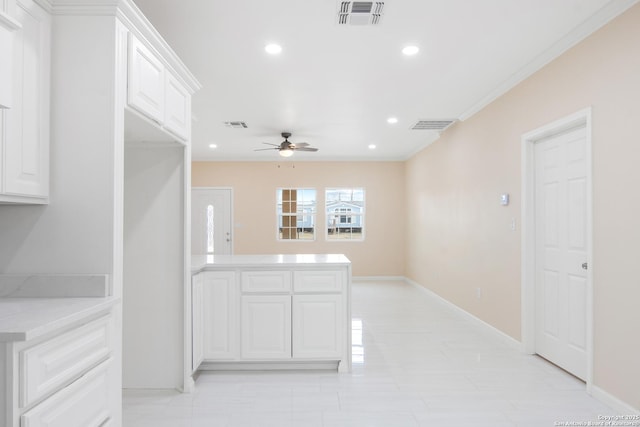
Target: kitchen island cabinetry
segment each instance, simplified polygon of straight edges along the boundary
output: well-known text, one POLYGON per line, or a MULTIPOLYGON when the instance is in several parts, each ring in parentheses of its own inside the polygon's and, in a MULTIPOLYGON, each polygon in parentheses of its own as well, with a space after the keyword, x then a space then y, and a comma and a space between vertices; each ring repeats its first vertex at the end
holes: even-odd
POLYGON ((188 343, 192 351, 192 367, 194 371, 198 369, 302 369, 307 368, 338 369, 341 373, 351 370, 350 309, 350 291, 351 269, 349 260, 344 255, 245 255, 241 256, 227 256, 193 257, 195 265, 192 286, 192 342, 188 343))

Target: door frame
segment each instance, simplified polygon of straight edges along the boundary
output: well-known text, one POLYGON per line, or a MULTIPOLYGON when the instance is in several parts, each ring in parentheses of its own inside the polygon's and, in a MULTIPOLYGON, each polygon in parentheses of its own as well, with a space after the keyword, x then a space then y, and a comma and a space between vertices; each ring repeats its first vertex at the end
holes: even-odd
POLYGON ((230 193, 230 216, 231 244, 230 251, 232 255, 234 252, 235 233, 234 230, 234 196, 233 187, 191 187, 191 193, 195 190, 199 191, 208 190, 228 190, 230 193))
POLYGON ((587 258, 588 268, 587 272, 586 343, 587 362, 586 389, 590 395, 593 382, 593 231, 592 214, 593 210, 592 165, 592 115, 591 106, 526 133, 521 138, 521 192, 522 196, 521 205, 522 219, 521 238, 521 319, 522 349, 524 353, 535 354, 535 336, 536 326, 535 303, 535 268, 536 264, 535 237, 535 167, 534 144, 544 139, 558 135, 571 129, 584 127, 586 132, 587 191, 586 198, 587 246, 587 258))

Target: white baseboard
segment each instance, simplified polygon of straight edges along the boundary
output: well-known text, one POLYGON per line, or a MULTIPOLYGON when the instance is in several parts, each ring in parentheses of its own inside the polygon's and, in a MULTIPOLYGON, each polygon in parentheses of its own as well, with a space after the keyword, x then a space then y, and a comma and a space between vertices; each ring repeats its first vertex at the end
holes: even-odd
MULTIPOLYGON (((405 282, 424 292, 426 295, 444 305, 453 309, 458 313, 477 324, 482 326, 486 329, 491 331, 501 338, 507 343, 520 350, 523 350, 522 343, 480 319, 430 290, 422 286, 418 283, 408 278, 404 278, 405 282)), ((636 415, 640 414, 640 410, 622 401, 599 387, 592 385, 590 388, 590 393, 593 397, 612 408, 616 414, 601 414, 604 415, 636 415)))
POLYGON ((640 409, 632 407, 632 406, 624 402, 600 388, 594 385, 591 388, 591 395, 598 400, 607 405, 611 407, 615 412, 615 414, 601 414, 604 415, 640 415, 640 409))
POLYGON ((353 276, 351 281, 357 282, 372 281, 370 282, 391 281, 399 281, 403 282, 406 281, 405 277, 401 276, 353 276))
POLYGON ((500 338, 507 344, 521 351, 522 351, 522 343, 486 322, 482 320, 456 305, 416 282, 406 277, 402 279, 407 283, 424 292, 427 296, 452 309, 463 316, 467 319, 481 326, 487 330, 490 331, 500 338))

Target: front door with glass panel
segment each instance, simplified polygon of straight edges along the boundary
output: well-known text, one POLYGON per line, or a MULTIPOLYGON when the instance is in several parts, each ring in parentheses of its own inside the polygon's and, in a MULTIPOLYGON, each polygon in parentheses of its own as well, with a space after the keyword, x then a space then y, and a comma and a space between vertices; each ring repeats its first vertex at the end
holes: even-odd
POLYGON ((192 220, 192 230, 191 249, 193 255, 213 254, 220 255, 232 253, 232 240, 231 189, 199 188, 193 188, 191 212, 192 220))

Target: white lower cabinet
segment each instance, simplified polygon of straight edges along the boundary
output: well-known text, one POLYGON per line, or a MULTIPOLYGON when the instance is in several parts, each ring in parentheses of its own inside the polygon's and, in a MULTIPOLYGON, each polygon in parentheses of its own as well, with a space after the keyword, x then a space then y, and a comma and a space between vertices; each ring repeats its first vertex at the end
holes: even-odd
POLYGON ((204 360, 236 360, 239 354, 238 347, 238 287, 236 281, 236 272, 203 272, 203 290, 202 295, 203 303, 203 343, 204 347, 203 352, 204 360))
POLYGON ((59 331, 53 330, 46 335, 33 340, 0 343, 0 379, 4 378, 3 387, 0 391, 0 427, 102 427, 112 422, 117 404, 114 400, 113 363, 114 332, 113 317, 110 312, 93 319, 77 319, 75 325, 70 325, 59 331))
POLYGON ((287 295, 242 295, 241 313, 242 321, 241 325, 242 349, 241 354, 243 359, 276 360, 291 359, 291 297, 287 295))
POLYGON ((193 279, 192 304, 193 339, 192 348, 195 370, 200 364, 201 353, 207 369, 216 369, 222 367, 239 368, 267 363, 269 367, 282 366, 302 367, 302 364, 315 362, 328 366, 338 364, 339 370, 343 372, 350 370, 350 343, 349 268, 341 268, 308 270, 282 267, 277 269, 265 270, 246 268, 233 268, 228 271, 206 271, 196 274, 193 279))
POLYGON ((342 295, 293 295, 293 326, 292 333, 293 341, 292 354, 293 358, 306 359, 337 358, 341 357, 345 321, 342 295))
POLYGON ((53 396, 21 416, 20 421, 21 427, 51 427, 55 426, 74 427, 100 427, 110 420, 111 416, 109 406, 108 367, 111 360, 108 360, 53 396))
POLYGON ((192 371, 195 372, 198 368, 204 359, 204 316, 203 311, 204 307, 203 294, 203 284, 204 274, 198 274, 193 276, 192 281, 191 299, 192 303, 192 371))

